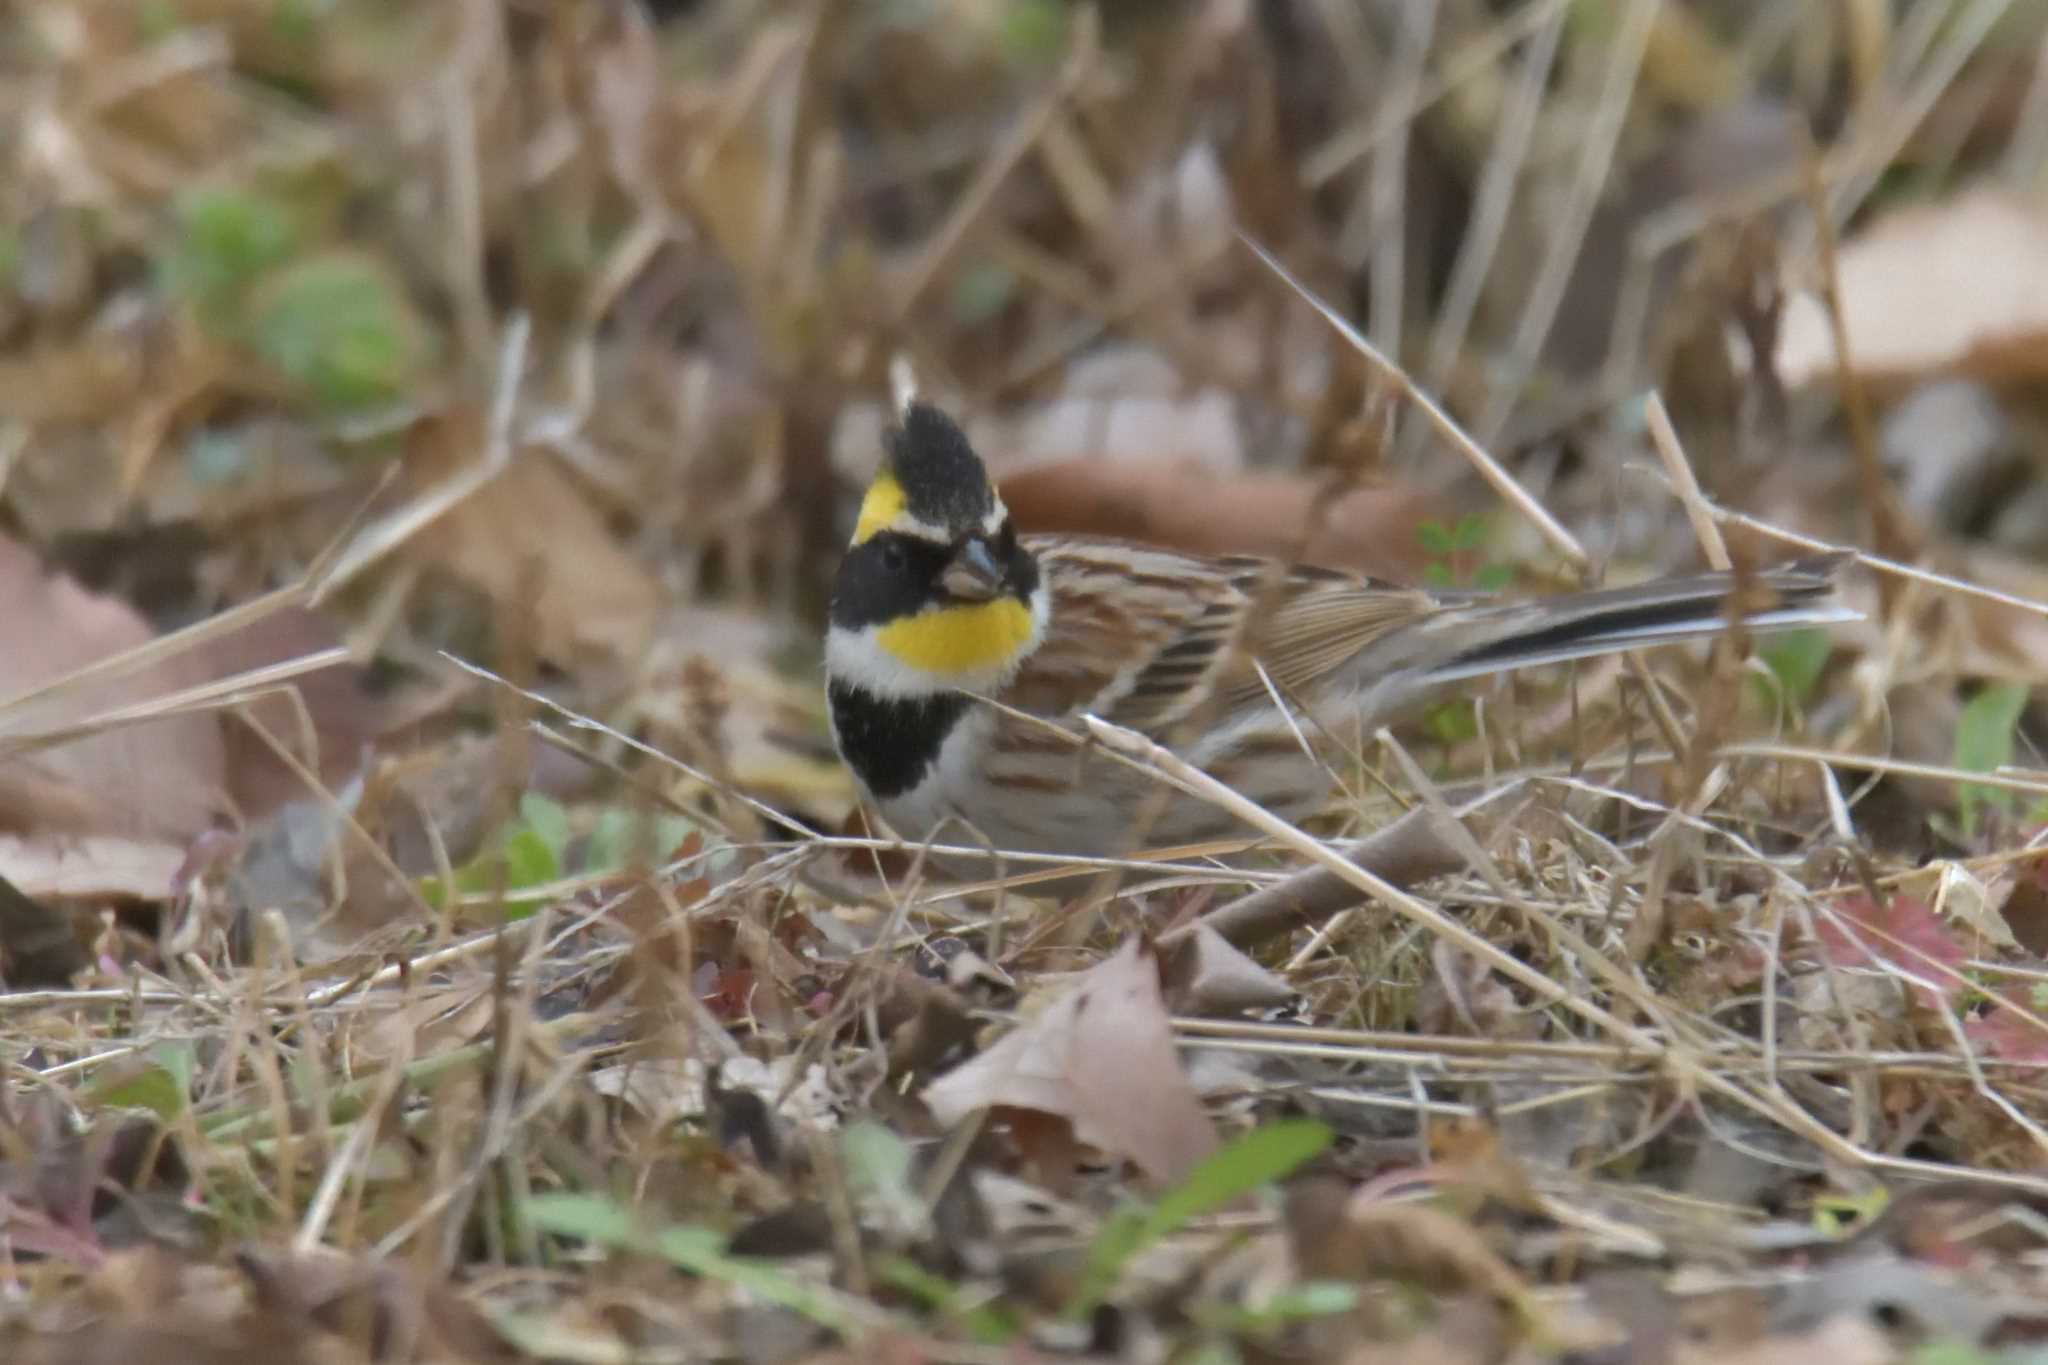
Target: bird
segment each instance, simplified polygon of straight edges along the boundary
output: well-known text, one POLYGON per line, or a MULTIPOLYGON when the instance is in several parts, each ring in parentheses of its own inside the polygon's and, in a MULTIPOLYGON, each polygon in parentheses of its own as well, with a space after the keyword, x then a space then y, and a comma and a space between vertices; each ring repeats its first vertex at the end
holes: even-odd
MULTIPOLYGON (((1173 789, 1085 741, 1081 719, 1091 715, 1141 733, 1275 813, 1299 821, 1328 802, 1333 778, 1307 738, 1333 726, 1376 726, 1461 681, 1504 671, 1713 635, 1729 628, 1738 595, 1746 628, 1759 633, 1858 618, 1831 596, 1840 551, 1761 570, 1745 579, 1720 571, 1529 599, 1399 586, 1347 571, 1250 555, 1194 555, 1106 537, 1020 533, 966 434, 941 408, 909 397, 898 410, 832 585, 825 645, 827 712, 835 746, 866 803, 903 840, 1080 859, 1124 859, 1140 850, 1210 843, 1244 832, 1225 811, 1173 789)), ((972 876, 988 863, 953 856, 939 867, 972 876)))

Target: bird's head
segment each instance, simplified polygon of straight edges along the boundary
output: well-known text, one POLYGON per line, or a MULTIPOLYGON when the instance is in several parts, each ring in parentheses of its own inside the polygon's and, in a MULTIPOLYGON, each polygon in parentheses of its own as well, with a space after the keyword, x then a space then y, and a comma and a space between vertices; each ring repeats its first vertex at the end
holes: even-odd
POLYGON ((888 438, 886 458, 862 500, 855 530, 838 572, 832 600, 828 658, 834 677, 886 696, 913 696, 948 690, 989 691, 1005 681, 1037 643, 1046 623, 1047 597, 1036 560, 1019 543, 1015 528, 981 461, 958 426, 935 407, 909 402, 888 438))

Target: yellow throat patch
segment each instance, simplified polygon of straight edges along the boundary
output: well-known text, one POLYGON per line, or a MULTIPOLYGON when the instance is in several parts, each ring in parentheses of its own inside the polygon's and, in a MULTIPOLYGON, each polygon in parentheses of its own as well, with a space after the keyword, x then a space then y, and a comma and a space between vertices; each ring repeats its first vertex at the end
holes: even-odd
POLYGON ((907 500, 901 485, 893 475, 885 471, 877 476, 866 492, 859 509, 857 524, 851 543, 855 545, 861 544, 886 527, 905 511, 907 500))
POLYGON ((1034 625, 1031 609, 1013 596, 993 601, 932 609, 879 627, 876 641, 892 656, 909 667, 944 679, 967 679, 999 669, 1013 661, 1030 642, 1034 625))

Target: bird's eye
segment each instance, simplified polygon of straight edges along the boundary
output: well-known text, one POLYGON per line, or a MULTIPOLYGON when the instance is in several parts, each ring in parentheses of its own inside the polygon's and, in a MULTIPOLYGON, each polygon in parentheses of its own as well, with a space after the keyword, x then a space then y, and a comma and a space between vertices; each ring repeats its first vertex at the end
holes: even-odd
POLYGON ((894 540, 885 540, 881 547, 881 558, 884 569, 893 573, 901 573, 907 566, 907 555, 903 546, 894 540))

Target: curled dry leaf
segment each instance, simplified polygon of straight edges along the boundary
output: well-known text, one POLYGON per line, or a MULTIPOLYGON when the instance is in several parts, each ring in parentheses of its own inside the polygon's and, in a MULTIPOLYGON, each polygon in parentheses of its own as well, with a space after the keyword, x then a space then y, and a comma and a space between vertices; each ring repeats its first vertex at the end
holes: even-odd
POLYGON ((922 1093, 939 1122, 950 1127, 976 1109, 999 1107, 1032 1111, 1065 1119, 1081 1140, 1132 1162, 1153 1181, 1166 1184, 1182 1177, 1217 1147, 1216 1134, 1180 1064, 1162 996, 1156 957, 1150 946, 1131 938, 1112 956, 1084 974, 1071 990, 977 1057, 939 1078, 922 1093))
POLYGON ((1198 921, 1190 925, 1190 932, 1164 948, 1165 980, 1175 1014, 1229 1016, 1246 1010, 1279 1006, 1294 998, 1287 983, 1231 944, 1212 928, 1198 921))
MULTIPOLYGON (((1911 206, 1891 213, 1842 246, 1837 260, 1840 304, 1854 364, 1861 374, 1895 379, 1952 371, 2002 378, 2034 377, 2048 371, 2048 216, 2037 201, 1999 188, 1978 188, 1941 203, 1911 206)), ((1778 373, 1789 385, 1829 380, 1838 369, 1833 333, 1824 303, 1811 292, 1789 299, 1776 353, 1778 373)))

